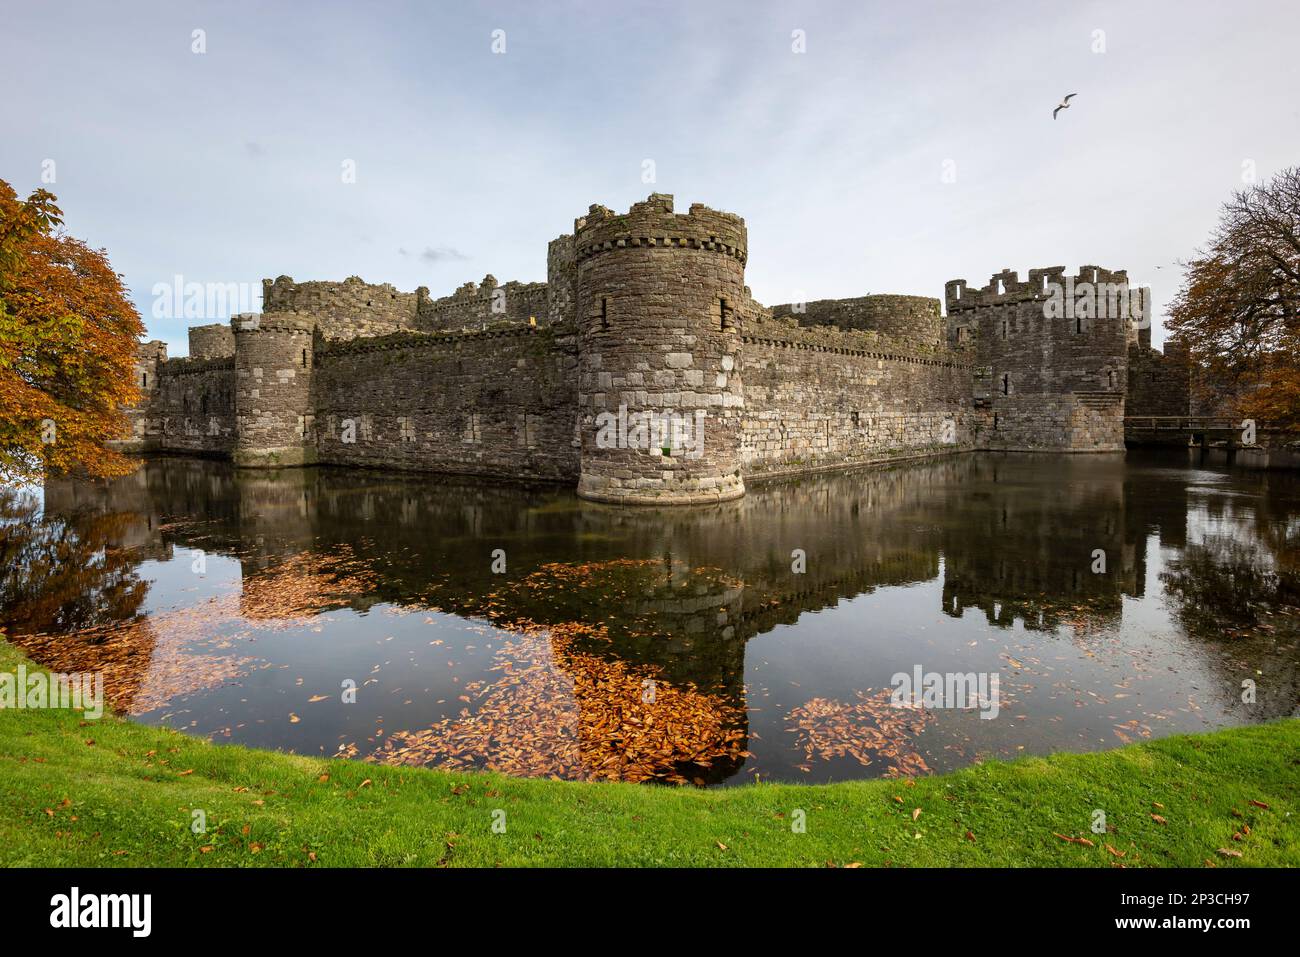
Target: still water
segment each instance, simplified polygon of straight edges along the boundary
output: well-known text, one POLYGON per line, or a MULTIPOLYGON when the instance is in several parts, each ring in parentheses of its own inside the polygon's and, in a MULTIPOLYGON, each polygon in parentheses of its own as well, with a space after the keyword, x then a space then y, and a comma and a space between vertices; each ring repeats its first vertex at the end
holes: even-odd
POLYGON ((754 487, 742 501, 700 508, 624 509, 579 501, 570 491, 329 468, 245 473, 211 461, 159 458, 113 484, 49 482, 42 501, 5 494, 0 519, 0 619, 12 640, 58 671, 103 672, 111 706, 137 719, 225 742, 399 764, 491 768, 523 775, 724 785, 759 779, 811 782, 944 771, 989 758, 1102 749, 1165 735, 1249 723, 1296 713, 1300 679, 1300 481, 1293 473, 1236 471, 1175 452, 1108 456, 965 455, 885 470, 845 473, 754 487), (986 695, 930 699, 927 707, 897 707, 897 674, 967 675, 986 695))

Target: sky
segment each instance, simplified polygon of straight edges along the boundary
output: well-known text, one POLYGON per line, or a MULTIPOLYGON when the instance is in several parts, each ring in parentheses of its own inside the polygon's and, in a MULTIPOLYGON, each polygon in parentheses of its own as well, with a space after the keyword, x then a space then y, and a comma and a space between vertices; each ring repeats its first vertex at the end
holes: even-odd
POLYGON ((0 0, 0 176, 24 196, 42 186, 58 194, 69 232, 109 251, 153 337, 183 356, 186 327, 228 316, 175 314, 174 283, 237 284, 259 298, 261 278, 362 279, 445 295, 470 279, 544 281, 547 245, 595 202, 620 211, 652 192, 674 193, 679 212, 696 202, 742 214, 749 229, 748 285, 763 304, 896 292, 942 298, 945 281, 960 277, 982 287, 996 271, 1046 266, 1128 268, 1131 282, 1152 287, 1157 321, 1180 284, 1178 266, 1209 238, 1222 203, 1253 174, 1259 180, 1300 160, 1300 6, 1295 0, 1069 3, 758 2, 754 0, 578 2, 59 2, 0 0), (1067 92, 1078 94, 1054 121, 1051 110, 1067 92))

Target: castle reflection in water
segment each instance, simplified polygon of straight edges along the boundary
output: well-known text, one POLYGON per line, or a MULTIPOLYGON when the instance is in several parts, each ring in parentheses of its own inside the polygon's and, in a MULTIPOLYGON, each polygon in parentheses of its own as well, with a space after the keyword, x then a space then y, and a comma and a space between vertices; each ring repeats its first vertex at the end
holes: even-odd
MULTIPOLYGON (((137 473, 105 486, 53 480, 45 489, 45 523, 63 527, 65 560, 77 571, 20 596, 1 592, 9 631, 19 634, 88 628, 142 615, 150 606, 143 562, 187 562, 194 551, 236 559, 244 588, 292 556, 346 554, 374 575, 367 586, 339 602, 358 613, 380 605, 428 605, 469 618, 505 602, 509 615, 544 625, 576 620, 600 621, 612 638, 599 653, 656 669, 668 681, 717 694, 744 715, 748 706, 746 652, 755 639, 879 591, 917 585, 926 602, 971 631, 971 646, 990 628, 1034 634, 1114 635, 1130 607, 1153 608, 1158 598, 1176 639, 1164 652, 1173 658, 1209 646, 1214 723, 1240 723, 1293 713, 1299 688, 1294 633, 1277 625, 1300 600, 1300 493, 1293 478, 1277 474, 1195 470, 1181 456, 1144 459, 1131 454, 1095 456, 962 455, 899 468, 836 474, 756 487, 743 499, 715 506, 626 509, 582 501, 567 490, 505 486, 366 471, 320 469, 244 472, 213 461, 180 458, 147 460, 137 473), (504 586, 554 563, 599 568, 623 561, 628 573, 615 589, 604 579, 542 596, 504 586), (1268 690, 1247 714, 1236 701, 1243 674, 1268 690), (495 549, 503 549, 508 572, 493 572, 495 549), (802 573, 791 571, 798 549, 807 557, 802 573), (80 537, 81 561, 65 542, 80 537), (1242 640, 1225 646, 1235 627, 1242 640)), ((897 621, 868 603, 838 627, 887 630, 897 621)), ((963 667, 955 639, 932 659, 963 667)), ((742 761, 715 765, 707 778, 725 780, 742 761)))

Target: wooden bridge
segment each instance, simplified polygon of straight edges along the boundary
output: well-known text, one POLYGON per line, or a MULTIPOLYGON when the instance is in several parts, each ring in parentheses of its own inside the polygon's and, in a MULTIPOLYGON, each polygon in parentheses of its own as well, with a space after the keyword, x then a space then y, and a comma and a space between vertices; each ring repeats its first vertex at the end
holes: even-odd
POLYGON ((1288 430, 1271 427, 1266 423, 1255 422, 1252 437, 1248 430, 1249 421, 1239 417, 1211 416, 1125 416, 1124 421, 1125 442, 1130 445, 1154 444, 1169 445, 1195 444, 1205 448, 1218 444, 1231 450, 1247 446, 1247 437, 1252 438, 1251 445, 1272 443, 1261 441, 1265 438, 1286 440, 1298 437, 1288 430))

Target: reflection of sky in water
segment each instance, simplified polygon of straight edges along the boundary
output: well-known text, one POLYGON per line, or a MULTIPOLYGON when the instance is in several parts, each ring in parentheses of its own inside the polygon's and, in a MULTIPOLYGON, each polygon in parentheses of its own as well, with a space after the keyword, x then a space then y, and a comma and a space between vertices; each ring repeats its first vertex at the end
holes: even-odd
POLYGON ((51 627, 22 607, 90 627, 149 616, 113 666, 131 678, 130 708, 141 719, 228 741, 309 753, 404 756, 404 760, 578 776, 624 777, 662 760, 662 777, 716 783, 763 779, 821 781, 880 775, 912 760, 939 772, 988 757, 1112 747, 1123 742, 1292 714, 1297 699, 1297 622, 1283 603, 1295 604, 1300 485, 1285 474, 1180 468, 1178 456, 1131 457, 964 456, 898 469, 837 475, 752 489, 747 499, 715 509, 625 510, 582 503, 566 492, 449 484, 426 477, 318 470, 249 477, 210 463, 160 460, 106 490, 51 485, 46 532, 75 530, 87 555, 108 555, 116 576, 147 582, 147 590, 99 595, 98 563, 48 583, 36 604, 3 592, 10 630, 58 668, 106 653, 77 636, 34 640, 51 627), (918 665, 926 672, 996 673, 1001 681, 1000 714, 984 721, 976 710, 936 709, 912 719, 872 697, 918 665), (1244 678, 1258 682, 1257 704, 1239 700, 1244 678), (490 572, 495 548, 507 550, 507 574, 490 572), (792 574, 790 554, 807 552, 807 573, 792 574), (339 701, 345 679, 357 684, 356 704, 339 701), (1090 571, 1095 548, 1106 552, 1107 573, 1090 571))

